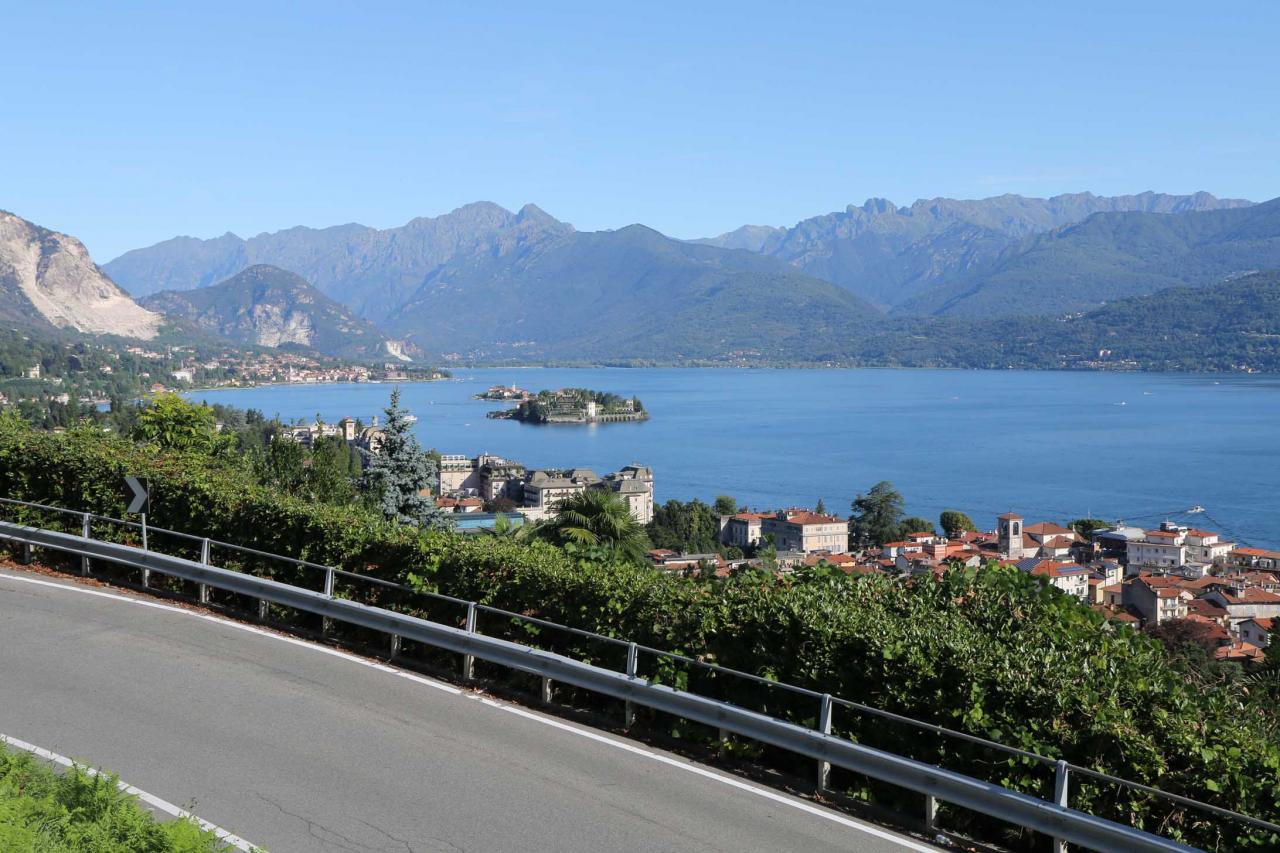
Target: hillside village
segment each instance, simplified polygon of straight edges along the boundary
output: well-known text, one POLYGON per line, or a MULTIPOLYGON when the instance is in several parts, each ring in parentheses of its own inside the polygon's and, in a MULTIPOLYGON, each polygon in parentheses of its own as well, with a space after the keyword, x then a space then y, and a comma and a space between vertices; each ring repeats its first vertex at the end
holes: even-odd
POLYGON ((1158 528, 1120 527, 1099 529, 1087 535, 1052 522, 1027 523, 1016 512, 1000 515, 992 531, 966 531, 950 539, 931 530, 909 533, 904 539, 862 549, 849 548, 848 522, 840 517, 793 508, 770 512, 743 512, 719 516, 719 538, 722 545, 746 551, 772 545, 770 557, 730 560, 719 553, 683 554, 666 548, 649 551, 650 562, 663 569, 685 573, 710 571, 723 576, 747 566, 767 567, 770 560, 779 574, 823 565, 850 574, 914 575, 943 572, 952 567, 976 567, 992 563, 1013 566, 1082 601, 1113 623, 1139 628, 1163 626, 1176 620, 1214 647, 1214 656, 1220 660, 1261 661, 1280 620, 1280 552, 1227 542, 1219 533, 1164 521, 1158 528))
MULTIPOLYGON (((519 462, 488 453, 472 457, 461 454, 442 454, 439 459, 439 487, 435 496, 437 505, 459 516, 456 527, 462 531, 492 528, 500 515, 518 524, 540 521, 555 515, 557 506, 569 496, 591 489, 609 490, 621 498, 638 525, 648 524, 653 518, 653 472, 647 465, 631 464, 601 477, 589 468, 531 469, 519 462)), ((348 416, 333 424, 319 422, 283 428, 281 435, 310 447, 321 437, 339 436, 348 443, 368 453, 377 453, 381 443, 383 431, 376 415, 368 426, 348 416)))
MULTIPOLYGON (((669 548, 651 548, 647 560, 657 568, 675 573, 728 575, 746 569, 763 569, 784 575, 803 568, 826 567, 849 574, 918 575, 994 563, 1016 567, 1090 606, 1113 624, 1155 628, 1177 620, 1212 646, 1220 660, 1262 661, 1280 615, 1280 552, 1238 545, 1213 532, 1166 521, 1155 529, 1121 526, 1082 532, 1050 521, 1029 523, 1013 511, 997 517, 992 531, 962 531, 950 538, 931 530, 907 533, 903 539, 865 548, 852 548, 848 519, 795 506, 774 511, 744 511, 718 515, 718 538, 722 551, 684 554, 669 548)), ((588 468, 530 469, 518 461, 487 453, 472 457, 461 454, 442 454, 436 504, 457 515, 456 528, 464 533, 492 529, 501 516, 518 525, 554 518, 561 501, 592 488, 618 494, 636 523, 648 526, 654 519, 654 476, 651 467, 635 463, 601 476, 588 468)), ((331 426, 323 423, 287 428, 282 434, 309 445, 321 436, 335 435, 368 452, 377 453, 381 434, 376 417, 370 427, 348 417, 331 426)))

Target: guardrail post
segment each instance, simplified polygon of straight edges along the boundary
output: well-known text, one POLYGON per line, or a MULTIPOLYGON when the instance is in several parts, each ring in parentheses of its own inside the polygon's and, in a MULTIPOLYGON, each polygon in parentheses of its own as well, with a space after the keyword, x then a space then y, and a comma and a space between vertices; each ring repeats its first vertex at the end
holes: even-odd
POLYGON ((401 639, 400 635, 392 634, 389 637, 389 659, 394 659, 399 655, 401 646, 401 639))
MULTIPOLYGON (((85 513, 82 517, 82 536, 87 539, 92 538, 91 529, 91 514, 85 513)), ((90 558, 87 556, 81 556, 81 574, 84 576, 90 576, 90 558)))
MULTIPOLYGON (((474 675, 474 656, 470 654, 464 654, 462 657, 462 678, 465 680, 472 680, 474 675)), ((465 629, 469 633, 474 634, 476 630, 476 619, 477 615, 475 602, 468 602, 465 629)))
MULTIPOLYGON (((628 644, 626 663, 626 675, 630 678, 635 678, 638 670, 638 646, 634 641, 628 644)), ((624 728, 629 729, 635 724, 635 710, 634 703, 630 700, 626 700, 624 708, 624 728)))
POLYGON ((265 623, 267 621, 269 610, 269 602, 265 599, 258 599, 258 620, 265 623))
MULTIPOLYGON (((199 562, 203 565, 209 565, 210 557, 210 539, 204 538, 201 544, 201 550, 199 562)), ((207 604, 209 600, 209 589, 207 584, 201 583, 198 586, 198 600, 200 604, 207 604)))
MULTIPOLYGON (((146 513, 141 513, 141 526, 142 548, 144 552, 148 550, 148 539, 147 518, 146 513)), ((141 583, 143 587, 149 587, 150 573, 150 568, 142 568, 142 574, 141 583)))
POLYGON ((551 704, 552 700, 552 678, 544 676, 541 679, 541 684, 540 697, 542 704, 547 705, 551 704))
MULTIPOLYGON (((1056 762, 1054 794, 1054 801, 1059 807, 1068 808, 1069 794, 1069 763, 1061 759, 1056 762)), ((1058 838, 1053 838, 1053 853, 1066 853, 1067 847, 1065 840, 1058 838)))
MULTIPOLYGON (((821 698, 818 726, 818 730, 825 735, 830 735, 832 728, 832 711, 833 705, 831 695, 824 693, 821 698)), ((817 771, 817 790, 821 792, 827 790, 831 769, 830 763, 825 761, 819 761, 817 771)))
POLYGON ((33 562, 33 546, 28 542, 24 542, 23 545, 22 551, 21 564, 28 565, 33 562))
POLYGON ((924 805, 924 827, 926 831, 931 832, 936 830, 938 809, 938 801, 934 796, 926 794, 924 805))
MULTIPOLYGON (((326 598, 331 599, 333 598, 335 576, 333 567, 329 567, 325 569, 324 585, 324 594, 326 598)), ((332 618, 328 617, 322 617, 322 635, 327 635, 332 632, 333 622, 332 618)), ((300 571, 305 571, 305 567, 301 561, 298 564, 300 571)))

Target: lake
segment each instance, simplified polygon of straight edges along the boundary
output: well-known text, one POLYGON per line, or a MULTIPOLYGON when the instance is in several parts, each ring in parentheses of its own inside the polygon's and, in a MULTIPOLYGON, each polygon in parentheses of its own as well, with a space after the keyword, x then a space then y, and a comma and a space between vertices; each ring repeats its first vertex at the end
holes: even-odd
MULTIPOLYGON (((1167 517, 1220 531, 1236 542, 1276 547, 1280 537, 1280 376, 1053 372, 886 370, 570 369, 458 369, 453 380, 402 385, 402 404, 420 418, 415 428, 423 444, 446 453, 496 453, 534 467, 591 467, 600 475, 635 461, 653 466, 658 501, 729 494, 757 509, 812 504, 822 497, 829 511, 847 515, 851 498, 880 480, 890 480, 905 496, 909 513, 934 518, 947 507, 966 511, 981 527, 992 528, 996 515, 1013 509, 1031 520, 1064 521, 1088 515, 1152 526, 1167 517), (484 417, 496 405, 470 398, 491 385, 512 384, 531 390, 572 386, 639 396, 652 416, 648 422, 582 426, 538 426, 484 417), (1199 504, 1205 513, 1183 514, 1199 504)), ((392 386, 387 384, 277 386, 197 392, 187 396, 295 419, 361 417, 367 422, 385 406, 392 386)))

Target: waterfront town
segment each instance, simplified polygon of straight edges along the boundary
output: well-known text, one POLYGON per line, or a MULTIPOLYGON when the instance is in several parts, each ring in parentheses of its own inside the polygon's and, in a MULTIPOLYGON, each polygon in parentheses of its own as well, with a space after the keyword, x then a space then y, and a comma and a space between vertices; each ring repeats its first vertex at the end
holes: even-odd
MULTIPOLYGON (((846 520, 801 509, 744 513, 720 516, 721 543, 748 548, 769 540, 775 544, 779 572, 824 565, 851 574, 915 575, 997 563, 1017 567, 1087 604, 1111 622, 1135 627, 1160 626, 1178 620, 1215 645, 1214 657, 1222 660, 1261 661, 1280 620, 1280 551, 1247 547, 1225 540, 1219 533, 1165 521, 1153 530, 1123 525, 1084 532, 1049 521, 1030 523, 1013 511, 998 517, 991 531, 961 531, 951 539, 930 530, 908 533, 902 540, 862 549, 849 548, 846 520)), ((650 552, 652 562, 669 570, 731 572, 736 566, 718 554, 682 555, 664 549, 650 552)))
MULTIPOLYGON (((931 529, 906 533, 900 540, 867 547, 853 546, 848 519, 807 508, 792 507, 770 511, 743 511, 717 514, 719 551, 687 553, 656 547, 647 554, 650 563, 661 570, 686 574, 707 573, 723 576, 749 569, 786 573, 822 567, 851 574, 918 575, 994 563, 1016 567, 1090 606, 1110 623, 1142 628, 1180 621, 1215 646, 1214 656, 1220 660, 1262 661, 1280 615, 1280 552, 1251 547, 1229 541, 1216 532, 1167 521, 1152 529, 1123 525, 1086 529, 1045 521, 1029 522, 1014 511, 999 516, 990 530, 960 530, 947 537, 931 529)), ((458 531, 476 533, 493 528, 501 516, 517 526, 552 518, 565 498, 595 488, 617 493, 638 525, 654 521, 654 476, 651 467, 636 462, 600 476, 590 468, 536 469, 492 453, 471 457, 461 454, 440 454, 437 505, 455 514, 458 531)), ((348 417, 333 425, 318 423, 285 429, 284 435, 309 445, 321 436, 335 435, 368 452, 377 453, 381 434, 376 417, 370 427, 348 417)))
POLYGON ((207 389, 256 387, 263 385, 400 382, 446 379, 449 372, 425 366, 399 363, 361 364, 296 352, 247 349, 232 346, 167 344, 37 344, 28 336, 18 336, 12 339, 6 360, 0 364, 0 407, 24 405, 28 407, 107 406, 112 398, 207 389))

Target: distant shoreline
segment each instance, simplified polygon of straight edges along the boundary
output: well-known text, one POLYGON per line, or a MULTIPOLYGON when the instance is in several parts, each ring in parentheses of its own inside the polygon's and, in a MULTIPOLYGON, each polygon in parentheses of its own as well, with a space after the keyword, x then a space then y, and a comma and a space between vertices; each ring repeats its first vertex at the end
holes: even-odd
POLYGON ((231 385, 198 387, 187 389, 173 389, 174 392, 182 394, 209 391, 225 391, 252 390, 258 388, 298 387, 310 387, 340 385, 411 384, 446 381, 454 377, 442 377, 430 379, 409 379, 357 381, 349 380, 330 380, 311 382, 264 382, 251 385, 231 385))

